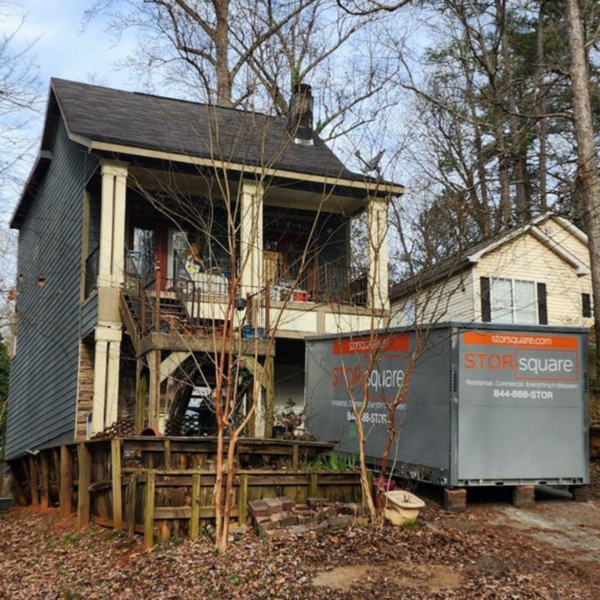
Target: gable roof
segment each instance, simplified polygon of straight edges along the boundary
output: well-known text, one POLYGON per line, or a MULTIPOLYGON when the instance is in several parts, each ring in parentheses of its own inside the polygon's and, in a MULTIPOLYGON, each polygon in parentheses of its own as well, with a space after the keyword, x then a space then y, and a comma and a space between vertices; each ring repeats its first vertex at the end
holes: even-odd
POLYGON ((579 275, 585 275, 590 273, 589 267, 567 250, 539 227, 550 219, 557 220, 566 229, 587 245, 587 235, 568 220, 551 212, 547 212, 536 217, 523 224, 518 225, 493 235, 470 246, 458 253, 430 267, 424 269, 412 277, 392 287, 390 291, 390 297, 392 301, 409 295, 420 289, 424 289, 439 282, 469 269, 479 262, 484 256, 505 244, 529 232, 539 241, 571 265, 579 275))
POLYGON ((301 173, 309 173, 363 181, 365 176, 349 171, 317 135, 313 136, 313 145, 295 144, 287 131, 285 118, 258 113, 126 91, 59 79, 52 79, 51 86, 70 134, 88 140, 155 150, 244 164, 263 166, 274 166, 301 173))
MULTIPOLYGON (((175 99, 54 78, 50 81, 50 92, 40 155, 50 150, 56 117, 62 116, 70 139, 92 150, 152 157, 184 162, 195 162, 211 167, 242 171, 266 172, 294 179, 297 175, 299 180, 311 175, 317 182, 340 188, 370 189, 376 195, 403 194, 402 186, 348 170, 319 136, 313 133, 313 144, 296 144, 289 133, 285 118, 261 113, 175 99)), ((18 227, 32 200, 29 188, 42 179, 48 164, 48 156, 43 160, 37 159, 11 222, 11 227, 18 227)))

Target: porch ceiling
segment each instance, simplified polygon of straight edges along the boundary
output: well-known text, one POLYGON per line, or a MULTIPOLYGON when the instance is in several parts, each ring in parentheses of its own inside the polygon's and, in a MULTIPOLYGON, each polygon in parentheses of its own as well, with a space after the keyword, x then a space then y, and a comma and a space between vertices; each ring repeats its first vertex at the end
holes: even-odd
MULTIPOLYGON (((335 186, 326 186, 304 181, 293 182, 271 179, 264 181, 265 189, 264 201, 266 206, 277 206, 352 215, 364 209, 366 205, 366 191, 357 189, 351 194, 339 193, 335 186)), ((239 188, 239 180, 227 180, 201 173, 193 174, 131 165, 129 169, 128 185, 138 191, 178 196, 202 197, 223 200, 226 195, 233 199, 238 198, 239 188)), ((340 192, 348 191, 340 188, 340 192)))

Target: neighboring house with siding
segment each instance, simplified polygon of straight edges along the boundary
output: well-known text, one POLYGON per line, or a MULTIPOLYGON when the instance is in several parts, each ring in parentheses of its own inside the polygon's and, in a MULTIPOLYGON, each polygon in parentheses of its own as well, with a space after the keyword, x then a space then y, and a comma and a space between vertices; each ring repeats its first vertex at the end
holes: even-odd
POLYGON ((481 242, 393 287, 390 293, 392 308, 391 324, 396 325, 450 321, 592 326, 590 261, 586 234, 565 218, 547 213, 481 242))
POLYGON ((194 407, 199 420, 214 378, 214 362, 205 359, 214 336, 229 318, 223 310, 233 277, 228 270, 231 247, 248 260, 235 293, 242 305, 231 322, 239 339, 242 331, 257 339, 261 327, 277 327, 274 351, 255 339, 251 354, 241 340, 238 346, 250 377, 263 373, 260 403, 267 415, 289 399, 303 402, 305 336, 369 328, 373 314, 381 325, 389 318, 387 266, 387 205, 390 197, 402 195, 402 187, 349 171, 312 130, 312 99, 308 85, 295 89, 289 119, 54 79, 51 83, 40 152, 10 225, 19 232, 16 349, 11 369, 6 457, 11 458, 42 445, 84 439, 119 420, 133 420, 137 431, 148 425, 164 431, 168 421, 194 407), (371 252, 367 268, 357 274, 351 264, 349 236, 351 219, 367 213, 371 252), (228 212, 235 221, 234 239, 224 234, 228 212), (191 381, 185 394, 176 383, 186 377, 191 381), (235 203, 235 210, 227 211, 225 202, 235 203))

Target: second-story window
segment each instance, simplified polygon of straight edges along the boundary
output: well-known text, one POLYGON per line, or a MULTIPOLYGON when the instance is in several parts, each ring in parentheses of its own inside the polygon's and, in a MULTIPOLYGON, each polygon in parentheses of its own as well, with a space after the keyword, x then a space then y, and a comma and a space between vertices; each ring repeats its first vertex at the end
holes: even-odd
POLYGON ((531 281, 503 278, 492 278, 490 284, 491 322, 498 323, 538 324, 538 304, 536 283, 531 281))

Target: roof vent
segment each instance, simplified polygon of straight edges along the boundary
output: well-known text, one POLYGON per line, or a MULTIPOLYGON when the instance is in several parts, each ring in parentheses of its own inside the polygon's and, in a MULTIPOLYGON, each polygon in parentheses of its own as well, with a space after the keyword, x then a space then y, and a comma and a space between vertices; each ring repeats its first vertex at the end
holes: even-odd
POLYGON ((288 130, 294 141, 294 143, 304 145, 313 145, 313 97, 311 91, 311 86, 307 84, 297 84, 293 87, 287 126, 288 130))

